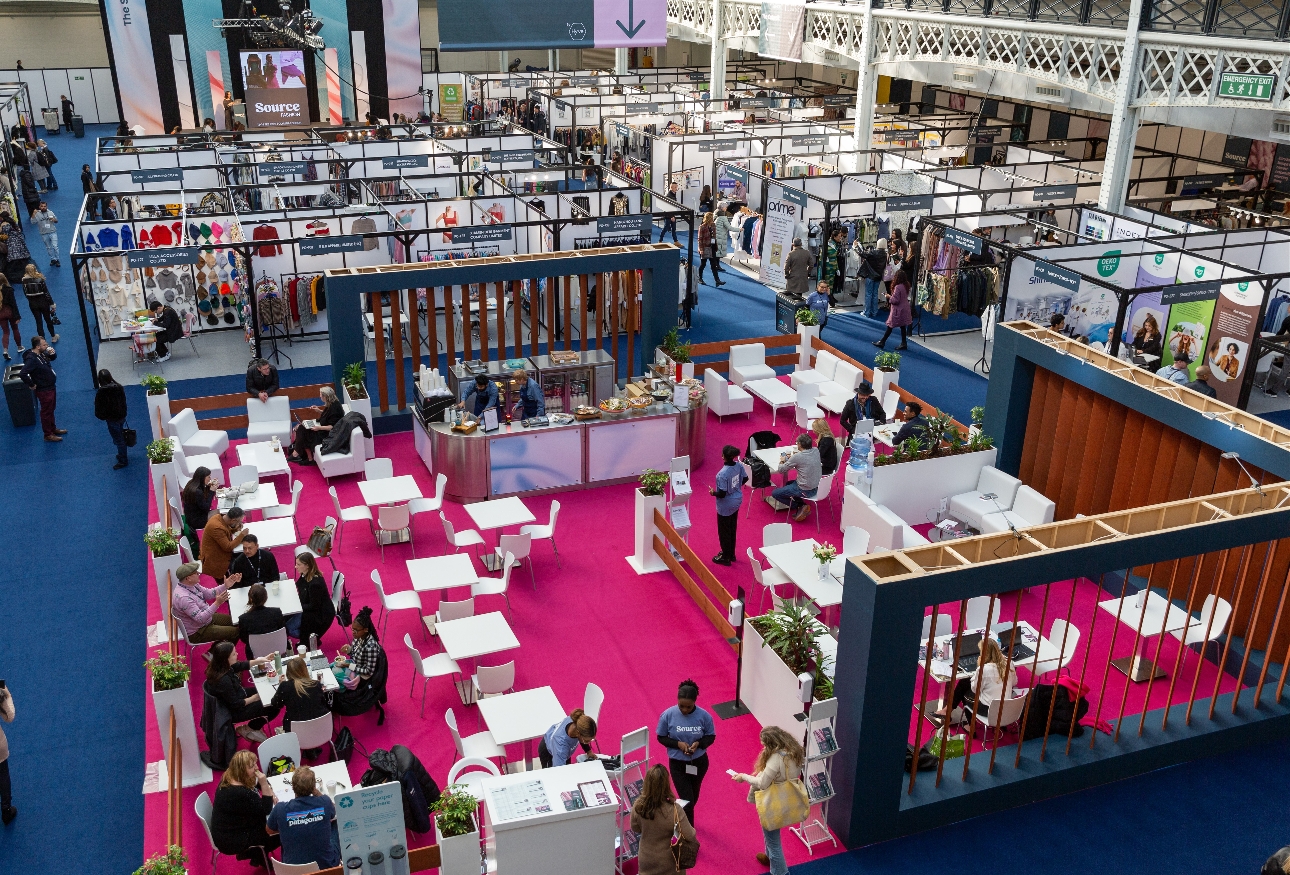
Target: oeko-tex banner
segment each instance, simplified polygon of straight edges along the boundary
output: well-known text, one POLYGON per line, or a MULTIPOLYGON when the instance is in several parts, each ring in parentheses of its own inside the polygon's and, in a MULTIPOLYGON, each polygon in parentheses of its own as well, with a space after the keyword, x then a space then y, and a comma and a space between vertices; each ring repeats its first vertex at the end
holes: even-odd
POLYGON ((129 2, 107 2, 105 6, 108 29, 124 121, 132 126, 141 126, 147 134, 158 135, 165 133, 157 83, 157 73, 152 47, 146 0, 129 0, 129 2))
POLYGON ((245 94, 248 128, 253 129, 304 125, 310 123, 310 116, 306 83, 304 53, 299 50, 270 50, 260 52, 242 52, 240 56, 245 94))

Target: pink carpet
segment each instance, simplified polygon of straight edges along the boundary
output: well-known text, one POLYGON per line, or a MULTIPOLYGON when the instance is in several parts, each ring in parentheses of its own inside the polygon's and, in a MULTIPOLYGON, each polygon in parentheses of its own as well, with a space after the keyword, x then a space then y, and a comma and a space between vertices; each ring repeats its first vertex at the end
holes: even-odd
MULTIPOLYGON (((557 494, 562 506, 557 535, 564 567, 558 569, 548 542, 534 544, 535 593, 526 567, 512 575, 511 600, 520 649, 504 655, 517 661, 517 690, 550 684, 567 711, 580 706, 587 682, 595 682, 606 691, 598 739, 604 752, 617 752, 622 735, 644 726, 654 729, 660 712, 675 703, 677 683, 691 677, 701 686, 700 704, 706 707, 734 698, 735 660, 732 651, 668 572, 638 577, 623 559, 632 552, 634 486, 623 485, 557 494)), ((407 632, 423 654, 438 652, 437 639, 424 640, 418 618, 409 611, 392 614, 383 641, 391 659, 386 724, 377 728, 375 713, 343 720, 367 750, 402 743, 412 748, 441 785, 456 755, 443 713, 451 706, 464 733, 476 731, 475 708, 462 705, 449 678, 431 679, 423 720, 419 694, 409 699, 412 670, 402 638, 407 632)), ((759 748, 757 721, 750 716, 717 723, 717 740, 697 813, 702 852, 695 873, 757 873, 765 871, 754 859, 763 842, 754 807, 745 801, 746 786, 729 781, 724 770, 750 771, 759 748)), ((717 552, 714 504, 706 489, 719 467, 721 447, 728 442, 744 448, 751 432, 770 427, 769 409, 759 402, 752 418, 708 416, 707 461, 696 473, 691 544, 705 561, 717 552)), ((408 545, 387 547, 385 563, 365 524, 350 524, 334 557, 351 590, 355 612, 366 603, 380 608, 369 572, 379 567, 388 593, 410 589, 405 560, 412 557, 408 545)), ((712 568, 727 585, 743 584, 755 606, 759 600, 745 554, 747 546, 760 547, 762 525, 784 519, 759 502, 740 522, 737 565, 712 568)), ((433 494, 433 479, 415 453, 410 432, 376 438, 377 455, 392 457, 396 474, 414 474, 425 495, 433 494)), ((299 515, 302 534, 334 513, 325 485, 315 467, 295 471, 305 484, 299 515)), ((183 836, 194 875, 209 875, 209 845, 192 806, 200 791, 212 786, 185 790, 183 836)), ((449 553, 440 521, 427 513, 415 521, 417 556, 449 553)), ((147 798, 145 848, 150 855, 165 843, 165 793, 147 798)), ((357 475, 333 480, 343 505, 362 504, 357 475)), ((800 840, 786 832, 783 840, 790 865, 811 859, 800 840)), ((151 715, 146 725, 148 762, 162 758, 160 736, 151 715)), ((445 503, 446 516, 459 528, 473 526, 460 505, 445 503)), ((539 521, 546 521, 551 496, 524 499, 539 521)), ((345 641, 344 634, 334 626, 321 643, 331 653, 345 641)), ((840 546, 840 531, 824 510, 823 536, 840 546)), ((476 611, 505 610, 501 596, 479 599, 476 611)), ((223 857, 221 873, 252 872, 249 865, 223 857)), ((789 417, 774 428, 788 442, 798 431, 789 417)), ((155 586, 149 581, 150 620, 161 619, 155 586)), ((796 525, 800 537, 816 536, 814 519, 796 525)), ((358 779, 367 763, 358 755, 350 763, 351 776, 358 779)), ((429 592, 421 600, 427 614, 435 609, 437 595, 429 592)), ((661 761, 665 749, 651 741, 651 762, 661 761)), ((290 568, 290 550, 277 550, 281 568, 290 568)), ((835 851, 828 844, 815 847, 815 858, 835 851)), ((428 836, 409 842, 414 848, 432 842, 428 836)), ((195 674, 205 670, 205 660, 196 658, 195 674)), ((518 747, 510 751, 512 760, 522 756, 518 747)), ((199 693, 193 707, 200 716, 199 693)), ((835 495, 840 513, 841 489, 835 495)))

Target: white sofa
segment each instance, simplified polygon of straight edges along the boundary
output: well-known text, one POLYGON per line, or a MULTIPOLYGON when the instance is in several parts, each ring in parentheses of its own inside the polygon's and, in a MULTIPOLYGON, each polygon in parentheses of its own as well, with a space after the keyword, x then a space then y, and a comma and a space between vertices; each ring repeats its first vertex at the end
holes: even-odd
POLYGON ((704 383, 709 407, 713 413, 720 417, 733 414, 751 414, 754 404, 753 397, 739 386, 728 383, 715 369, 704 370, 704 383))
POLYGON ((1023 484, 1017 491, 1010 510, 988 514, 983 517, 980 529, 984 533, 1007 532, 1012 527, 1021 528, 1051 523, 1055 517, 1055 503, 1036 490, 1023 484))
POLYGON ((806 384, 830 382, 834 379, 835 369, 841 360, 827 350, 821 350, 817 355, 813 368, 809 369, 797 370, 790 375, 790 385, 795 389, 806 384))
POLYGON ((848 362, 839 361, 834 371, 833 379, 820 383, 820 391, 819 406, 836 414, 840 414, 847 401, 854 396, 855 389, 863 379, 863 372, 848 362))
POLYGON ((193 408, 185 408, 169 420, 168 429, 170 436, 177 438, 185 453, 191 456, 210 454, 221 456, 229 448, 229 437, 226 431, 200 430, 193 408))
POLYGON ((291 440, 290 401, 286 396, 274 396, 263 402, 257 398, 248 398, 247 403, 248 424, 247 433, 247 441, 251 443, 268 441, 276 436, 284 444, 289 444, 291 440))
POLYGON ((984 530, 984 517, 989 514, 1003 512, 1011 509, 1018 490, 1022 485, 1021 481, 987 464, 981 470, 975 490, 951 496, 949 503, 949 513, 953 517, 980 531, 984 530), (995 499, 982 498, 988 494, 995 494, 995 499))
POLYGON ((356 427, 352 430, 349 451, 345 453, 316 454, 315 459, 320 473, 327 479, 338 476, 363 472, 366 459, 366 449, 367 441, 360 428, 356 427))
POLYGON ((854 485, 847 485, 845 489, 840 524, 843 530, 849 526, 855 526, 869 532, 870 537, 868 549, 870 553, 882 549, 900 549, 903 543, 903 531, 906 522, 884 505, 877 504, 854 485))
POLYGON ((730 380, 737 386, 742 386, 745 382, 764 379, 773 379, 776 375, 773 369, 765 363, 765 345, 760 343, 734 345, 730 349, 730 380))

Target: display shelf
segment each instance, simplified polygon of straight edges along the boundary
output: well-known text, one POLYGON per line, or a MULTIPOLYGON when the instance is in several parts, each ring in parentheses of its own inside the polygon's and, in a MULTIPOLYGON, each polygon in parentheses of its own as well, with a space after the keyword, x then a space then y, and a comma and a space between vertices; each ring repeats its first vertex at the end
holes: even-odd
POLYGON ((791 829, 813 855, 813 846, 830 842, 836 847, 837 841, 827 827, 827 805, 835 794, 832 779, 832 760, 838 749, 835 732, 838 705, 836 697, 811 704, 810 710, 804 721, 806 725, 804 746, 807 756, 802 773, 810 804, 806 818, 791 829))
POLYGON ((618 830, 615 851, 615 872, 619 875, 624 875, 627 863, 638 856, 639 846, 639 836, 631 830, 630 823, 632 806, 643 790, 644 776, 649 767, 649 727, 643 727, 626 735, 622 739, 619 768, 608 770, 608 774, 617 792, 620 802, 617 814, 618 830))

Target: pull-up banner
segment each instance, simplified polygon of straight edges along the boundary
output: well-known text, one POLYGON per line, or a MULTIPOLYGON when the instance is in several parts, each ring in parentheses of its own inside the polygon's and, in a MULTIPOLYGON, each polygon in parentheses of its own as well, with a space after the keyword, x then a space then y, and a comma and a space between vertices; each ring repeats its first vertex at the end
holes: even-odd
POLYGON ((791 249, 791 244, 797 230, 805 227, 805 214, 808 198, 804 191, 773 184, 770 188, 762 241, 759 277, 763 283, 779 288, 785 288, 784 263, 791 249))
POLYGON ((549 0, 540 4, 528 0, 439 0, 439 51, 462 51, 577 48, 608 48, 662 46, 667 43, 666 0, 549 0))
POLYGON ((805 0, 762 0, 760 19, 761 28, 758 39, 758 54, 765 57, 801 62, 805 24, 805 0))
POLYGON ((104 5, 108 36, 111 44, 113 64, 120 87, 119 92, 123 117, 132 125, 142 126, 146 134, 159 135, 165 132, 162 115, 146 0, 132 0, 132 2, 109 2, 104 5))

